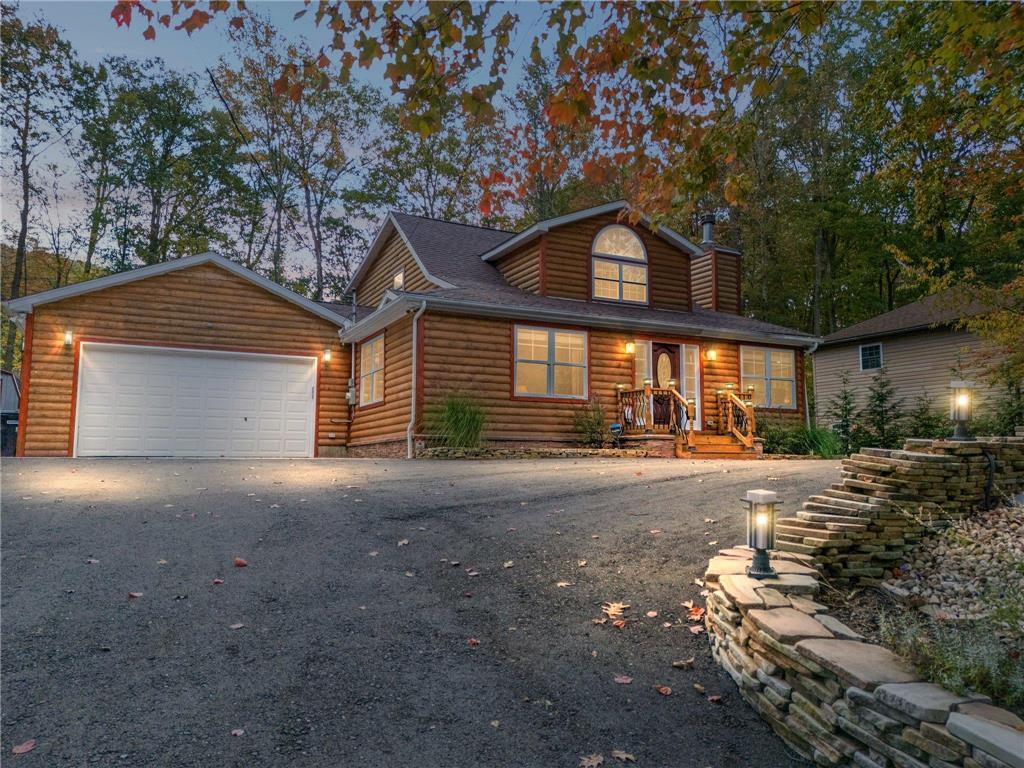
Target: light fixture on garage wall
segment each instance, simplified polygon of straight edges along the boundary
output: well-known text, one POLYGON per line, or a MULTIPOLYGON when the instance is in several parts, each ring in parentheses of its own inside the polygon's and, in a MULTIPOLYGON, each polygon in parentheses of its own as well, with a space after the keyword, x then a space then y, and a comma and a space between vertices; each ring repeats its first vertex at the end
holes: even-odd
POLYGON ((73 343, 73 331, 67 328, 64 332, 64 336, 63 338, 65 347, 71 347, 73 343))
POLYGON ((635 342, 631 341, 627 341, 625 344, 625 353, 631 355, 635 354, 636 348, 635 342))
POLYGON ((329 347, 323 350, 323 361, 328 364, 332 358, 332 351, 329 347))
POLYGON ((713 362, 717 360, 717 350, 713 349, 714 348, 710 348, 706 350, 705 355, 706 360, 713 362))

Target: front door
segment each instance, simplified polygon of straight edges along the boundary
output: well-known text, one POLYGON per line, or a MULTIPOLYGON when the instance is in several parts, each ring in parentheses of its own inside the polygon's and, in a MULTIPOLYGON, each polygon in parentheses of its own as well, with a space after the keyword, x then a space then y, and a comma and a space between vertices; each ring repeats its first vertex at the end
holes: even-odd
POLYGON ((679 345, 672 344, 652 343, 653 378, 655 387, 664 389, 673 388, 678 388, 679 376, 679 345))

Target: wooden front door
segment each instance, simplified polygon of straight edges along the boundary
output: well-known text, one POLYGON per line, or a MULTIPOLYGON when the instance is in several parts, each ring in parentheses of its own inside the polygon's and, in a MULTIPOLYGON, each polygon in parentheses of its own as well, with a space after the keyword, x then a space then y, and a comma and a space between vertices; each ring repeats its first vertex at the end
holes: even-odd
POLYGON ((679 346, 675 344, 664 344, 654 342, 652 346, 652 361, 653 385, 657 388, 678 388, 678 383, 680 379, 679 370, 679 346))

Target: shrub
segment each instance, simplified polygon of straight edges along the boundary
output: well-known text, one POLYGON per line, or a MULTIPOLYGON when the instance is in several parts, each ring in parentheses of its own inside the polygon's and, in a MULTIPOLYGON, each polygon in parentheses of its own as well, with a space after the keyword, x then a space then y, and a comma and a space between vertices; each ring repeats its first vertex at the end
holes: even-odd
POLYGON ((856 423, 856 416, 857 410, 855 392, 849 387, 849 375, 844 371, 841 375, 841 387, 839 392, 832 400, 825 414, 832 422, 832 430, 839 442, 841 453, 848 454, 855 450, 852 445, 856 423))
POLYGON ((588 403, 578 406, 573 415, 573 429, 579 437, 581 445, 588 447, 602 447, 608 438, 604 408, 599 397, 595 394, 588 403))
POLYGON ((908 613, 884 613, 879 620, 883 643, 913 664, 925 679, 960 694, 973 691, 988 695, 998 704, 1011 708, 1024 707, 1024 665, 1020 660, 1022 648, 999 639, 996 617, 969 621, 936 621, 908 613))
POLYGON ((762 438, 765 453, 776 454, 812 455, 826 458, 831 458, 842 454, 841 440, 831 431, 823 428, 801 426, 789 428, 769 423, 760 423, 758 427, 758 436, 762 438))
POLYGON ((866 404, 859 414, 859 419, 867 434, 867 442, 874 446, 884 448, 899 448, 902 438, 900 423, 904 416, 902 409, 902 399, 897 399, 891 381, 883 368, 873 377, 868 393, 866 404))
POLYGON ((923 396, 919 396, 914 407, 906 417, 904 430, 909 438, 937 439, 948 437, 952 434, 952 424, 947 414, 933 408, 931 400, 923 396))
POLYGON ((470 396, 458 394, 448 394, 440 406, 429 418, 432 442, 448 447, 461 448, 475 448, 481 445, 486 422, 485 410, 470 396))

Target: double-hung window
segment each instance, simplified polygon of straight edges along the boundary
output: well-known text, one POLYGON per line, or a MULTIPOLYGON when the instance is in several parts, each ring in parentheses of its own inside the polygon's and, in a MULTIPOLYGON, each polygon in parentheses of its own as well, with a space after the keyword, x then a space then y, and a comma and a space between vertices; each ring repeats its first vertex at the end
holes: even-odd
POLYGON ((392 288, 395 290, 404 290, 405 284, 405 278, 404 269, 400 269, 399 271, 394 274, 392 282, 392 288))
POLYGON ((859 347, 860 357, 860 370, 864 371, 880 369, 883 367, 882 344, 872 344, 870 345, 863 345, 859 347))
POLYGON ((514 395, 521 397, 543 397, 585 399, 587 395, 587 336, 585 332, 522 326, 516 326, 514 336, 514 395))
POLYGON ((594 239, 592 250, 592 294, 595 299, 628 303, 646 304, 648 300, 648 271, 646 250, 640 238, 626 226, 615 224, 603 228, 594 239))
POLYGON ((359 401, 360 407, 384 401, 384 335, 382 334, 361 344, 360 351, 359 390, 359 401))
POLYGON ((744 392, 753 387, 753 401, 755 406, 779 409, 796 409, 796 371, 795 354, 793 350, 760 347, 742 346, 741 351, 741 387, 744 392))

